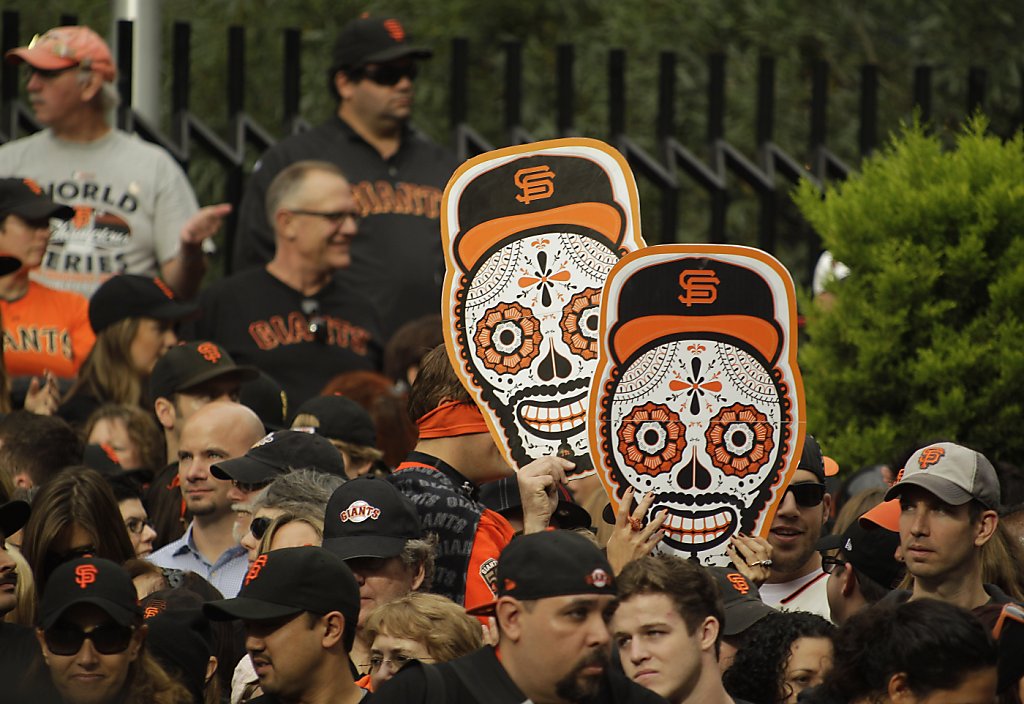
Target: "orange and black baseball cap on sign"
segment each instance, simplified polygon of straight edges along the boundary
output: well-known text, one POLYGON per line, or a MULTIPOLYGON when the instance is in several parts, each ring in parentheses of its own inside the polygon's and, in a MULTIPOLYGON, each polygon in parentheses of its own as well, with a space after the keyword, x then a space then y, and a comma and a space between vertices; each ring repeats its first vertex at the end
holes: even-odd
MULTIPOLYGON (((612 569, 600 549, 590 540, 574 532, 562 530, 550 530, 517 537, 503 550, 498 560, 496 576, 498 598, 507 596, 522 600, 531 600, 570 595, 616 595, 616 589, 612 569)), ((468 610, 472 615, 489 615, 494 613, 496 601, 468 610)))
POLYGON ((306 612, 322 615, 334 611, 340 612, 345 619, 346 649, 350 651, 360 610, 359 587, 351 571, 342 560, 320 547, 306 546, 278 549, 261 555, 252 563, 237 597, 205 603, 203 610, 208 619, 219 621, 242 619, 248 621, 266 621, 306 612))
POLYGON ((40 624, 44 630, 54 625, 67 610, 78 604, 93 604, 101 609, 120 625, 129 626, 142 620, 142 612, 137 602, 137 593, 131 577, 122 567, 109 560, 93 557, 84 557, 61 564, 53 572, 47 582, 40 604, 40 624))
POLYGON ((95 32, 86 26, 64 26, 51 29, 42 35, 38 35, 26 46, 13 49, 7 52, 5 56, 8 63, 18 63, 23 62, 36 69, 43 70, 59 70, 77 66, 95 72, 107 82, 112 82, 116 77, 116 68, 108 44, 95 32))
POLYGON ((394 18, 362 16, 345 25, 338 36, 334 49, 334 69, 357 67, 372 63, 383 63, 405 58, 422 59, 430 58, 434 53, 429 49, 412 45, 411 38, 402 22, 394 18))
POLYGON ((918 450, 910 456, 897 481, 885 494, 886 501, 896 498, 908 486, 920 486, 950 505, 961 505, 975 499, 986 508, 996 510, 1000 504, 1000 490, 998 477, 992 464, 981 453, 953 443, 943 442, 932 444, 918 450))
POLYGON ((135 317, 147 317, 163 321, 179 321, 190 317, 198 312, 198 304, 178 301, 169 286, 159 278, 130 274, 121 274, 109 278, 98 288, 89 301, 89 319, 95 334, 124 319, 135 317))

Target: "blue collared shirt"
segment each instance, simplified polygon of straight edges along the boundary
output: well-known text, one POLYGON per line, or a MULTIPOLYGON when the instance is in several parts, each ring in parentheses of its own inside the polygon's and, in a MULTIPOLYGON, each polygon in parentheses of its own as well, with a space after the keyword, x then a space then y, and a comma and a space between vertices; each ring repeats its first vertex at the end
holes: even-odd
POLYGON ((170 543, 148 556, 148 560, 161 567, 195 572, 211 583, 227 598, 236 597, 248 569, 247 550, 239 544, 227 550, 211 565, 198 550, 193 539, 193 524, 190 523, 184 535, 177 540, 170 543))

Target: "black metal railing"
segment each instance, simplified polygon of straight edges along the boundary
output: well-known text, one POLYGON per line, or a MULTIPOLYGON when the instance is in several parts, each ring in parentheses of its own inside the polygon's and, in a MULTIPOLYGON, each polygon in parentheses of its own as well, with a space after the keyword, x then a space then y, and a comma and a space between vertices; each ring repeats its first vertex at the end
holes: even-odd
MULTIPOLYGON (((758 58, 755 109, 756 154, 746 154, 727 137, 726 55, 714 53, 707 58, 706 132, 702 157, 683 144, 677 134, 677 53, 665 51, 658 56, 656 115, 653 140, 627 133, 628 90, 651 90, 648 86, 630 85, 626 79, 627 51, 613 48, 607 53, 608 140, 625 155, 643 185, 655 189, 659 198, 645 207, 658 223, 657 231, 644 231, 649 243, 702 239, 712 242, 728 242, 727 216, 737 184, 757 202, 756 245, 776 253, 784 190, 803 177, 820 183, 845 177, 852 168, 828 146, 829 65, 823 61, 813 64, 810 74, 806 153, 796 154, 776 144, 776 62, 770 55, 758 58), (706 195, 706 226, 699 237, 680 234, 679 196, 695 190, 706 195), (643 140, 655 144, 654 150, 641 146, 643 140)), ((197 156, 210 157, 222 172, 225 199, 237 204, 243 192, 247 163, 275 143, 275 135, 246 112, 244 89, 246 75, 245 30, 234 25, 227 30, 227 131, 214 129, 190 107, 191 26, 181 22, 173 24, 169 127, 164 131, 130 108, 132 23, 123 20, 117 24, 119 87, 124 101, 117 118, 118 125, 164 147, 185 167, 197 156)), ((461 159, 496 147, 470 121, 470 44, 458 37, 451 44, 449 111, 452 147, 461 159)), ((507 42, 502 47, 505 61, 502 136, 505 145, 532 142, 536 136, 523 121, 523 48, 521 42, 507 42)), ((573 44, 555 46, 555 79, 554 124, 558 136, 577 135, 576 54, 573 44)), ((301 35, 295 28, 283 30, 283 135, 309 128, 300 113, 301 35)), ((30 110, 19 97, 17 67, 5 65, 0 70, 0 143, 39 128, 30 110)), ((860 158, 871 153, 879 144, 879 70, 867 64, 860 69, 857 144, 860 158)), ((922 121, 930 120, 933 109, 933 70, 921 65, 912 72, 912 102, 922 121)), ((966 79, 966 114, 984 105, 988 78, 984 68, 968 67, 966 79)), ((0 39, 4 51, 21 43, 18 12, 4 11, 0 39)), ((805 249, 801 279, 807 280, 818 246, 817 238, 804 226, 801 245, 805 249)), ((229 266, 234 222, 225 238, 225 266, 229 266)), ((64 15, 61 23, 74 24, 76 17, 64 15)))

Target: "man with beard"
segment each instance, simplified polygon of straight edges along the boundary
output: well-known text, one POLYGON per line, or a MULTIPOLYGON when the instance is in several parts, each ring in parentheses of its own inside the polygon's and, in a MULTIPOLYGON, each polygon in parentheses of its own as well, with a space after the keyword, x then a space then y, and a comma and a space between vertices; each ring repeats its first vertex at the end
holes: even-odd
POLYGON ((470 613, 495 616, 499 643, 444 664, 407 666, 374 695, 374 702, 485 702, 489 704, 518 704, 526 700, 539 704, 587 704, 601 702, 664 702, 660 697, 624 677, 610 666, 609 637, 603 614, 613 601, 616 592, 610 565, 595 544, 577 533, 555 530, 524 535, 512 541, 502 553, 497 564, 498 599, 470 613))
POLYGON ((185 506, 194 518, 182 537, 150 555, 149 560, 159 566, 195 572, 210 582, 226 596, 232 597, 237 594, 248 567, 247 553, 233 534, 235 519, 229 492, 232 487, 231 481, 218 479, 211 474, 211 467, 214 463, 244 455, 249 448, 263 437, 263 424, 252 410, 237 403, 218 401, 206 405, 190 417, 182 430, 178 454, 178 479, 185 506))
POLYGON ((827 576, 822 567, 817 545, 822 529, 830 514, 831 497, 825 490, 825 464, 820 448, 814 437, 807 434, 799 463, 771 525, 767 541, 773 546, 771 573, 766 583, 760 587, 760 595, 764 603, 776 608, 807 611, 829 618, 830 614, 826 590, 827 576))

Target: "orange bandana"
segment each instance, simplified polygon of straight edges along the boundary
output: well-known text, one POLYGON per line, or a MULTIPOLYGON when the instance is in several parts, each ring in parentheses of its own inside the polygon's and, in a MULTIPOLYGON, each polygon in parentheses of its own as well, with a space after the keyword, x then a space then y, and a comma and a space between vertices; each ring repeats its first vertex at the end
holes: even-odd
POLYGON ((417 420, 420 439, 428 439, 459 436, 469 434, 490 432, 478 407, 473 403, 450 401, 440 405, 417 420))

